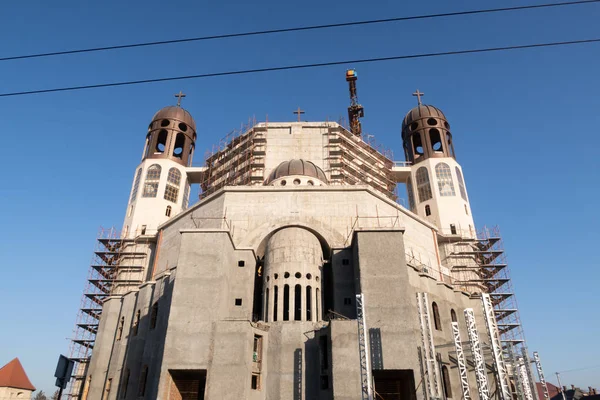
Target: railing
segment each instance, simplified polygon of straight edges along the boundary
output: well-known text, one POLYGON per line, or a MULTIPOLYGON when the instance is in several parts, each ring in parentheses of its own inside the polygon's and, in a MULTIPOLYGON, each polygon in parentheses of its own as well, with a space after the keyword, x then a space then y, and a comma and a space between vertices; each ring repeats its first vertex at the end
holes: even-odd
POLYGON ((393 161, 393 167, 408 167, 412 166, 412 163, 408 161, 393 161))

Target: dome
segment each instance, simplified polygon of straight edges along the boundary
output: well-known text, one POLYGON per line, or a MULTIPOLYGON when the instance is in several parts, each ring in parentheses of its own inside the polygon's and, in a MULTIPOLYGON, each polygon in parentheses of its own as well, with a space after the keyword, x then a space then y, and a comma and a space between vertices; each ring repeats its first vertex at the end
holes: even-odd
POLYGON ((313 177, 327 184, 327 179, 324 171, 313 163, 309 161, 298 159, 294 159, 292 160, 283 162, 272 171, 265 183, 266 185, 275 180, 282 177, 294 175, 299 175, 313 177))
POLYGON ((167 106, 158 111, 154 116, 152 120, 153 121, 164 119, 171 119, 179 121, 184 123, 191 127, 196 132, 196 127, 194 119, 188 111, 180 107, 176 106, 167 106))
POLYGON ((435 118, 440 118, 446 122, 447 120, 445 116, 442 111, 435 107, 430 105, 419 105, 408 112, 405 117, 402 124, 402 132, 408 126, 409 126, 415 121, 430 117, 435 118))

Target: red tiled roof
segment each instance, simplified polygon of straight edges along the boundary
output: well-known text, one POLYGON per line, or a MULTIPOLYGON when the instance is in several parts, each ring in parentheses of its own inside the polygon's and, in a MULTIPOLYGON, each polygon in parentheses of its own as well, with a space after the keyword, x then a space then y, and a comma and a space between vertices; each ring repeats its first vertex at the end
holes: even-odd
POLYGON ((15 388, 35 391, 36 390, 30 381, 17 357, 7 364, 0 369, 0 387, 10 387, 15 388))

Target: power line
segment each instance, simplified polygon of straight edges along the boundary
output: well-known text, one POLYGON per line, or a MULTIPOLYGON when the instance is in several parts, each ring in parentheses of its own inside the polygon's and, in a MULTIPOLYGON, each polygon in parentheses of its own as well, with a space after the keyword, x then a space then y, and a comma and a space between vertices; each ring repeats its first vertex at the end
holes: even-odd
POLYGON ((571 372, 578 371, 591 369, 600 368, 600 365, 593 365, 595 366, 591 366, 585 367, 572 369, 568 370, 560 371, 558 372, 561 373, 571 372))
POLYGON ((25 91, 4 93, 0 93, 0 97, 6 97, 59 92, 122 86, 182 80, 197 79, 222 76, 240 75, 256 73, 313 68, 349 64, 356 64, 399 60, 423 58, 442 56, 458 55, 526 49, 596 43, 600 42, 600 38, 588 39, 570 41, 543 43, 477 49, 473 49, 405 55, 352 60, 336 61, 317 63, 261 68, 232 71, 228 71, 182 76, 168 77, 129 81, 96 84, 66 87, 25 91))
POLYGON ((79 49, 14 56, 0 57, 0 61, 4 61, 37 58, 86 53, 153 46, 211 40, 283 33, 354 26, 385 23, 459 16, 467 15, 486 14, 502 12, 557 7, 595 3, 600 2, 600 0, 580 0, 578 1, 509 7, 489 9, 471 10, 455 12, 433 14, 360 21, 287 28, 245 32, 216 35, 148 42, 79 49))

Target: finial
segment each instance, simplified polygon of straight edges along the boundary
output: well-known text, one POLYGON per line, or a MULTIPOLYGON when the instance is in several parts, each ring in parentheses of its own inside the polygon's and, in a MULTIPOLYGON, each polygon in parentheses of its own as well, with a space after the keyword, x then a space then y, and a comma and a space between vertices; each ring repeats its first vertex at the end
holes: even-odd
POLYGON ((177 105, 177 107, 181 107, 181 101, 183 97, 186 97, 186 94, 183 94, 181 90, 180 91, 179 93, 174 95, 174 96, 178 98, 177 105))
POLYGON ((304 114, 305 112, 303 109, 302 111, 300 107, 298 107, 296 111, 292 112, 295 114, 297 114, 298 118, 298 122, 301 122, 301 114, 304 114))
POLYGON ((417 97, 418 99, 418 105, 422 105, 421 96, 424 96, 424 93, 421 92, 417 89, 412 95, 417 97))

